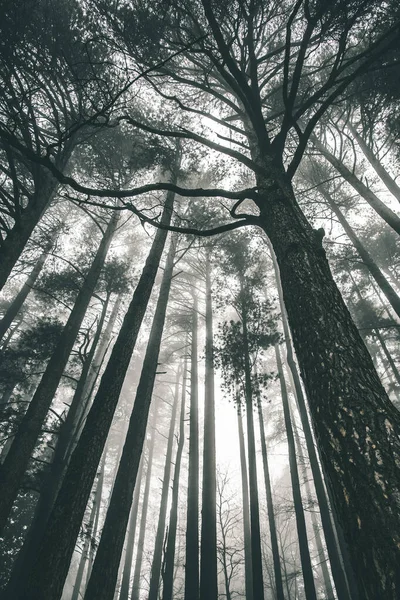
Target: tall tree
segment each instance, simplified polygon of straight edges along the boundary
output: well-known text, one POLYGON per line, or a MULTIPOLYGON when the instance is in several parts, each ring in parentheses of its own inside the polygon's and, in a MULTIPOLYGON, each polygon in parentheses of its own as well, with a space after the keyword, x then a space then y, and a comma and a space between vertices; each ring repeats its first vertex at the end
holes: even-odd
POLYGON ((190 388, 189 431, 189 454, 188 477, 187 508, 186 533, 185 591, 185 600, 199 600, 199 594, 199 472, 199 436, 198 413, 198 303, 195 289, 193 291, 192 323, 191 330, 190 388))
POLYGON ((165 529, 170 482, 173 447, 177 411, 178 405, 181 370, 178 365, 176 374, 175 391, 172 406, 165 459, 164 473, 162 479, 162 485, 160 509, 158 518, 151 571, 148 600, 156 600, 159 596, 159 592, 163 554, 163 549, 165 534, 165 529))
POLYGON ((206 333, 205 356, 205 387, 204 410, 203 459, 201 539, 200 537, 201 550, 200 571, 200 600, 217 600, 218 595, 217 576, 217 543, 216 520, 216 459, 215 436, 215 412, 214 379, 213 332, 213 321, 210 250, 207 248, 205 265, 206 301, 206 333))
POLYGON ((50 359, 38 386, 15 436, 12 444, 0 470, 0 481, 3 491, 0 502, 0 531, 4 527, 16 496, 21 485, 23 475, 41 430, 42 425, 52 401, 77 336, 91 298, 103 267, 118 221, 118 215, 116 211, 110 219, 99 246, 95 257, 86 276, 59 341, 50 359))
POLYGON ((173 596, 173 589, 175 558, 177 529, 178 517, 178 506, 181 465, 185 439, 185 412, 186 394, 187 372, 187 356, 185 355, 183 366, 183 375, 180 412, 178 445, 177 448, 173 480, 171 506, 165 555, 164 566, 162 572, 163 583, 162 600, 172 600, 173 596))
MULTIPOLYGON (((75 449, 51 514, 40 546, 41 550, 35 565, 26 581, 26 588, 20 597, 43 598, 47 593, 49 598, 59 599, 61 593, 91 488, 112 420, 122 386, 151 293, 166 239, 167 231, 159 229, 156 234, 151 248, 106 368, 78 443, 75 449)), ((169 224, 174 198, 174 193, 169 193, 163 211, 163 224, 169 224)))

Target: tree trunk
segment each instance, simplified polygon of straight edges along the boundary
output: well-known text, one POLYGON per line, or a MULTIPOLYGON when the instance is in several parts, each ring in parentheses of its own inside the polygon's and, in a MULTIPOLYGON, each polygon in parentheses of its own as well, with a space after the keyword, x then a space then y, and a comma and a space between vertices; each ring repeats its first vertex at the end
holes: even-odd
POLYGON ((31 272, 20 290, 14 298, 0 322, 0 342, 2 339, 18 314, 27 297, 38 278, 41 272, 46 259, 48 250, 45 250, 40 256, 31 272))
POLYGON ((207 251, 206 258, 206 332, 205 355, 205 387, 204 410, 203 465, 202 496, 201 550, 200 573, 200 600, 217 600, 218 595, 217 572, 217 544, 216 521, 216 459, 215 436, 215 413, 214 380, 213 331, 213 318, 212 305, 210 251, 207 251))
POLYGON ((264 421, 260 395, 258 395, 258 409, 260 433, 261 445, 263 461, 264 476, 266 495, 268 516, 274 571, 276 595, 276 600, 285 600, 284 595, 281 568, 277 535, 271 484, 268 461, 267 449, 265 435, 264 421))
POLYGON ((73 428, 74 434, 68 447, 67 452, 68 456, 70 456, 78 441, 87 416, 91 406, 91 402, 100 372, 112 339, 113 330, 119 311, 122 299, 120 294, 115 302, 109 319, 93 359, 82 394, 83 401, 78 410, 73 428))
POLYGON ((386 205, 352 172, 344 165, 342 161, 333 154, 328 149, 316 136, 312 136, 312 142, 321 154, 360 195, 375 211, 390 227, 400 235, 400 217, 398 216, 386 205))
MULTIPOLYGON (((246 403, 247 436, 248 448, 249 483, 250 499, 250 517, 251 539, 252 572, 253 586, 253 598, 259 600, 264 600, 264 590, 262 564, 261 541, 259 511, 258 484, 257 478, 256 455, 253 410, 253 394, 251 376, 251 367, 249 349, 246 307, 242 305, 241 310, 241 317, 243 332, 243 350, 245 383, 244 388, 246 403)), ((242 278, 240 281, 241 292, 243 297, 244 286, 242 278)))
POLYGON ((318 443, 337 512, 345 534, 360 589, 365 600, 394 600, 400 589, 400 539, 397 516, 400 508, 400 417, 387 395, 373 366, 372 360, 355 326, 333 279, 320 238, 306 220, 297 203, 289 180, 282 171, 271 180, 264 172, 257 177, 261 198, 259 202, 261 224, 271 241, 277 257, 285 303, 294 344, 306 390, 318 443))
MULTIPOLYGON (((145 265, 104 373, 98 390, 78 443, 72 456, 41 544, 41 550, 34 569, 26 577, 26 592, 23 600, 59 600, 91 488, 112 420, 139 331, 147 306, 165 243, 166 231, 159 229, 156 234, 145 265)), ((168 193, 162 217, 164 225, 170 222, 174 194, 168 193)))
POLYGON ((85 600, 111 600, 113 596, 132 499, 140 459, 144 442, 149 410, 157 371, 159 354, 173 273, 177 238, 177 234, 172 234, 170 246, 161 284, 158 299, 134 404, 123 451, 104 525, 91 576, 85 596, 85 600))
POLYGON ((42 426, 55 394, 80 328, 103 266, 118 220, 118 214, 116 211, 112 216, 99 246, 94 260, 87 274, 70 315, 34 395, 16 433, 12 444, 0 470, 0 483, 2 490, 0 501, 0 531, 2 531, 6 523, 14 501, 21 486, 22 480, 31 455, 41 431, 42 426))
MULTIPOLYGON (((36 226, 55 195, 58 187, 58 182, 50 173, 47 169, 35 166, 36 171, 35 182, 35 190, 27 205, 23 210, 18 220, 8 233, 6 238, 2 241, 0 255, 0 290, 3 288, 12 270, 22 253, 36 226)), ((65 147, 60 158, 56 162, 56 166, 59 170, 64 171, 74 146, 74 142, 71 137, 65 147)))
POLYGON ((188 482, 187 503, 186 548, 185 579, 185 585, 184 600, 199 600, 199 477, 199 436, 198 413, 198 308, 197 299, 194 291, 192 314, 191 349, 191 366, 190 371, 191 375, 190 396, 190 416, 188 482))
POLYGON ((290 472, 298 538, 304 583, 307 600, 317 600, 311 561, 309 550, 306 526, 301 495, 298 468, 296 458, 296 451, 290 413, 289 401, 280 354, 279 345, 275 343, 275 351, 278 373, 280 382, 285 425, 288 443, 290 472))
POLYGON ((108 448, 106 443, 100 465, 99 477, 96 489, 96 494, 95 498, 96 510, 93 528, 92 537, 92 542, 90 545, 88 556, 88 564, 85 585, 85 590, 90 577, 91 571, 93 565, 95 552, 95 545, 94 541, 96 540, 99 524, 102 497, 103 491, 105 470, 108 448))
POLYGON ((244 543, 245 575, 245 582, 246 600, 256 600, 253 595, 253 585, 251 546, 250 515, 250 510, 249 491, 247 469, 245 447, 240 397, 238 396, 236 400, 239 444, 240 458, 242 495, 243 517, 244 543))
POLYGON ((375 171, 392 195, 400 202, 400 189, 395 180, 390 175, 364 139, 358 132, 356 128, 349 122, 347 122, 347 126, 363 153, 375 171))
POLYGON ((129 524, 127 534, 125 558, 124 563, 119 600, 128 600, 129 596, 129 590, 130 586, 133 557, 134 543, 137 525, 137 521, 140 496, 140 490, 142 478, 144 458, 144 452, 142 455, 138 472, 133 499, 129 524))
POLYGON ((150 439, 148 445, 148 453, 146 477, 143 495, 141 516, 139 534, 137 545, 137 550, 131 596, 131 600, 139 600, 141 589, 141 571, 144 549, 145 536, 147 525, 147 517, 152 470, 155 439, 155 434, 157 422, 157 414, 158 410, 156 405, 153 416, 150 439))
POLYGON ((186 392, 187 370, 187 359, 185 355, 183 371, 182 394, 181 400, 179 436, 175 464, 172 492, 172 499, 169 522, 167 543, 166 546, 164 567, 162 575, 163 579, 163 589, 162 600, 172 600, 173 596, 173 586, 175 558, 176 540, 178 516, 178 502, 181 464, 185 438, 185 412, 186 392))
POLYGON ((318 459, 310 424, 307 406, 293 352, 286 311, 284 302, 279 270, 275 254, 270 242, 268 242, 273 263, 280 306, 285 342, 287 362, 292 381, 292 387, 300 417, 303 430, 317 497, 324 534, 333 577, 335 584, 338 600, 351 600, 344 571, 342 567, 332 522, 328 500, 318 459))
POLYGON ((180 368, 178 367, 176 376, 175 389, 175 393, 172 408, 168 438, 164 471, 162 481, 161 501, 157 527, 151 571, 148 600, 157 600, 159 593, 163 548, 165 533, 165 529, 168 500, 170 483, 172 459, 173 446, 179 395, 179 390, 180 368))
POLYGON ((86 359, 67 415, 59 430, 52 462, 42 484, 39 498, 35 509, 35 513, 25 541, 15 562, 7 589, 10 599, 17 597, 19 587, 23 584, 25 571, 33 566, 37 556, 38 547, 55 500, 59 491, 68 462, 67 448, 73 434, 74 415, 82 399, 82 392, 93 357, 102 329, 107 309, 108 301, 105 301, 98 325, 89 353, 86 359))
POLYGON ((325 556, 325 551, 323 547, 319 526, 313 504, 313 498, 308 478, 307 468, 304 454, 297 427, 293 417, 293 431, 298 455, 302 466, 303 478, 303 482, 305 489, 306 497, 310 507, 310 511, 311 521, 314 533, 318 559, 318 564, 321 568, 322 575, 327 595, 327 600, 335 600, 335 596, 333 591, 329 573, 327 566, 327 560, 325 556))
POLYGON ((344 216, 327 191, 321 186, 318 190, 323 196, 331 209, 335 214, 350 240, 356 249, 365 265, 380 288, 385 295, 396 314, 400 317, 400 298, 384 276, 382 272, 369 253, 363 245, 344 216))

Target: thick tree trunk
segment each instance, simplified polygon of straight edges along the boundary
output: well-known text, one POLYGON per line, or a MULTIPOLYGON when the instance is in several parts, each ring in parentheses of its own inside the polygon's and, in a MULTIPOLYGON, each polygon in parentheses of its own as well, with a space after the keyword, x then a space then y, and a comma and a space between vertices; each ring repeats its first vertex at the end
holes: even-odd
POLYGON ((328 150, 316 136, 312 136, 313 143, 317 149, 324 157, 340 174, 360 195, 376 212, 390 227, 400 235, 400 217, 397 215, 386 205, 352 172, 345 166, 341 160, 328 150))
POLYGON ((400 415, 390 401, 373 366, 372 359, 364 345, 333 279, 320 238, 306 220, 296 202, 291 185, 284 174, 274 175, 273 183, 269 177, 260 175, 258 185, 262 198, 260 202, 261 224, 272 242, 278 261, 285 303, 296 352, 310 405, 316 436, 338 516, 346 537, 357 580, 365 600, 394 600, 400 591, 400 538, 397 515, 400 509, 400 415))
POLYGON ((158 360, 172 280, 177 239, 177 234, 172 234, 170 246, 164 271, 153 321, 127 434, 104 525, 91 576, 85 596, 85 600, 111 600, 113 596, 132 499, 138 469, 144 441, 150 407, 158 365, 158 360))
POLYGON ((145 484, 143 495, 141 515, 139 533, 137 545, 137 550, 131 596, 131 600, 139 600, 141 591, 141 573, 144 549, 145 536, 147 525, 147 517, 152 470, 155 439, 155 434, 157 422, 157 405, 156 405, 152 419, 150 439, 148 445, 148 451, 147 466, 145 484))
POLYGON ((392 195, 400 202, 400 188, 385 168, 381 162, 376 156, 362 136, 358 132, 356 128, 349 122, 346 125, 365 156, 375 171, 392 195))
POLYGON ((313 572, 309 550, 305 519, 300 488, 300 483, 296 455, 295 445, 290 413, 289 401, 280 354, 279 345, 275 343, 275 351, 277 366, 281 389, 285 426, 288 444, 290 473, 298 538, 304 583, 307 600, 317 600, 314 582, 313 572))
POLYGON ((324 534, 333 577, 335 584, 338 600, 350 600, 345 574, 342 567, 330 512, 329 504, 313 438, 306 401, 304 396, 296 362, 294 357, 283 294, 277 260, 270 242, 268 242, 273 263, 280 306, 286 351, 286 359, 292 383, 292 387, 300 417, 303 430, 317 497, 324 534))
POLYGON ((148 600, 157 600, 159 593, 161 570, 166 519, 170 483, 172 459, 174 437, 179 396, 179 382, 181 369, 178 367, 177 372, 175 386, 175 393, 172 408, 166 454, 164 471, 162 480, 161 501, 156 534, 150 580, 148 600))
POLYGON ((265 434, 264 421, 260 396, 258 396, 258 410, 260 433, 261 445, 263 461, 264 477, 267 504, 268 520, 270 533, 274 572, 275 586, 276 600, 285 600, 284 595, 281 568, 275 518, 272 493, 272 489, 268 462, 268 458, 265 434))
POLYGON ((197 299, 194 292, 193 298, 191 343, 191 362, 190 371, 191 375, 190 396, 189 460, 188 471, 187 514, 186 533, 185 591, 184 600, 199 600, 199 436, 198 413, 198 308, 197 299))
POLYGON ((380 288, 385 295, 396 314, 400 317, 400 298, 384 276, 382 272, 369 253, 361 242, 344 216, 327 191, 321 186, 319 190, 338 219, 350 240, 356 249, 365 265, 380 288))
POLYGON ((133 560, 134 543, 138 518, 138 512, 140 496, 140 490, 142 478, 144 459, 144 452, 142 455, 138 472, 133 499, 130 518, 127 533, 125 558, 124 562, 120 593, 119 594, 119 600, 129 600, 129 591, 131 579, 132 564, 133 560))
POLYGON ((31 272, 20 290, 14 298, 0 322, 0 342, 2 339, 18 314, 25 301, 41 272, 47 257, 48 250, 45 250, 40 256, 31 272))
POLYGON ((185 411, 186 393, 187 371, 187 358, 185 357, 183 369, 183 377, 180 415, 179 436, 175 464, 172 492, 172 499, 169 522, 168 533, 165 555, 164 567, 162 575, 163 579, 163 587, 162 600, 173 600, 173 589, 176 542, 178 515, 178 504, 181 464, 185 438, 185 411))
MULTIPOLYGON (((109 360, 77 446, 74 451, 51 515, 41 545, 41 550, 34 569, 26 577, 26 588, 24 600, 59 600, 63 586, 91 488, 112 420, 139 331, 147 306, 158 268, 166 237, 166 231, 159 229, 156 234, 148 257, 109 360)), ((162 218, 164 224, 169 224, 173 202, 173 193, 167 195, 162 218)))
MULTIPOLYGON (((264 589, 262 565, 261 540, 259 510, 258 486, 256 460, 256 453, 253 412, 253 394, 251 376, 251 367, 249 349, 246 306, 241 306, 241 317, 243 332, 243 351, 245 375, 245 383, 244 388, 246 403, 246 411, 248 454, 249 478, 250 504, 251 553, 252 561, 253 596, 255 600, 264 600, 264 589)), ((242 296, 243 298, 244 287, 243 280, 240 281, 242 296)))
POLYGON ((0 498, 0 532, 3 529, 19 489, 31 455, 41 431, 41 429, 67 363, 103 266, 118 220, 118 215, 116 211, 112 216, 100 244, 95 257, 76 300, 67 322, 34 395, 16 433, 12 444, 0 470, 0 484, 2 491, 0 498))
POLYGON ((238 396, 236 400, 237 408, 237 416, 240 458, 242 496, 243 518, 244 544, 245 579, 246 600, 256 600, 253 595, 253 584, 251 546, 250 515, 250 511, 249 490, 247 470, 245 446, 240 397, 238 396))
POLYGON ((200 578, 200 600, 217 600, 218 595, 217 574, 217 544, 216 521, 216 459, 215 436, 215 413, 214 380, 213 331, 213 320, 211 286, 211 275, 210 254, 207 250, 206 259, 206 332, 205 355, 205 379, 203 457, 202 502, 201 543, 200 578))

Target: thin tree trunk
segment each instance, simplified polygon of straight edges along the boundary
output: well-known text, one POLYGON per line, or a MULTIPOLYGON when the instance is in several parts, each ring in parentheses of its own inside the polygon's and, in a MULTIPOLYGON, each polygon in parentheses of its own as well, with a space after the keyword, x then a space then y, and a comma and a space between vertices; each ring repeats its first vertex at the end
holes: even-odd
POLYGON ((191 342, 191 357, 190 414, 189 453, 188 478, 187 507, 186 542, 185 583, 184 600, 199 600, 199 594, 199 436, 198 413, 198 311, 197 299, 194 293, 193 298, 191 342))
MULTIPOLYGON (((98 390, 78 443, 73 454, 41 543, 41 549, 36 564, 31 573, 26 574, 26 595, 21 598, 32 600, 59 600, 62 590, 95 474, 118 401, 120 393, 152 289, 167 235, 165 230, 159 229, 156 234, 145 265, 104 373, 98 390)), ((174 195, 168 192, 163 212, 162 223, 166 226, 170 221, 174 195)))
POLYGON ((238 430, 241 472, 242 499, 243 513, 244 547, 245 571, 245 582, 246 600, 256 600, 253 595, 253 583, 251 545, 250 516, 250 511, 249 490, 247 470, 245 446, 240 398, 238 396, 236 401, 237 407, 237 414, 238 430))
POLYGON ((288 443, 290 472, 295 514, 303 576, 307 600, 317 600, 311 561, 309 550, 306 526, 301 496, 299 476, 296 458, 296 452, 290 413, 289 402, 280 354, 279 346, 275 343, 275 351, 278 373, 280 381, 285 425, 288 443))
MULTIPOLYGON (((264 600, 264 590, 262 564, 261 541, 259 510, 258 485, 257 477, 256 454, 253 411, 253 394, 251 376, 251 368, 249 350, 246 307, 242 305, 241 310, 241 318, 243 330, 243 347, 244 367, 245 383, 244 388, 246 403, 247 436, 248 448, 249 483, 250 499, 250 517, 251 539, 252 572, 253 586, 253 598, 259 600, 264 600)), ((243 298, 244 284, 242 278, 240 284, 243 298)))
POLYGON ((119 311, 122 299, 120 294, 114 304, 109 320, 102 336, 91 365, 82 394, 83 401, 79 409, 75 418, 75 422, 73 428, 74 434, 68 447, 67 452, 68 456, 71 455, 79 438, 91 405, 91 402, 99 375, 104 361, 106 357, 111 341, 114 327, 119 311))
POLYGON ((313 506, 313 498, 308 478, 304 454, 297 427, 293 417, 293 431, 298 455, 300 459, 300 464, 302 465, 303 481, 305 489, 306 497, 310 506, 310 511, 311 521, 315 537, 315 541, 318 554, 318 564, 320 565, 328 600, 335 600, 335 596, 333 590, 329 573, 327 566, 327 560, 325 556, 325 551, 323 547, 319 526, 313 506))
POLYGON ((357 142, 364 155, 392 195, 400 202, 400 189, 395 180, 390 175, 381 162, 376 156, 364 139, 358 132, 356 128, 349 122, 347 122, 347 126, 352 135, 357 142))
POLYGON ((346 167, 340 159, 339 159, 331 152, 328 149, 316 136, 312 136, 313 143, 317 149, 324 157, 340 174, 360 195, 375 211, 390 227, 400 235, 400 217, 398 216, 386 205, 352 172, 346 167))
POLYGON ((70 315, 34 395, 16 433, 12 444, 0 470, 0 484, 2 491, 0 498, 0 531, 2 531, 6 523, 14 501, 20 488, 24 474, 38 438, 41 433, 41 429, 67 363, 103 266, 118 220, 118 215, 116 211, 112 216, 99 246, 94 260, 87 274, 70 315))
POLYGON ((0 342, 2 339, 18 314, 25 301, 41 272, 47 257, 48 249, 41 254, 34 267, 30 273, 22 287, 11 303, 2 319, 0 321, 0 342))
POLYGON ((134 543, 137 525, 140 494, 140 490, 142 478, 144 458, 144 452, 142 455, 138 472, 133 499, 129 524, 127 534, 125 558, 124 563, 119 600, 128 600, 129 596, 129 590, 130 586, 133 557, 134 543))
POLYGON ((106 443, 100 465, 99 476, 97 485, 95 498, 96 510, 94 522, 93 526, 92 541, 90 545, 88 556, 88 564, 85 585, 85 590, 87 586, 94 560, 95 552, 95 542, 99 526, 100 513, 104 482, 105 468, 107 456, 108 447, 106 443))
POLYGON ((202 497, 201 546, 200 575, 200 600, 217 600, 218 594, 217 571, 217 543, 216 520, 216 459, 215 436, 215 412, 214 379, 213 332, 213 318, 212 305, 210 251, 206 253, 206 332, 205 355, 205 378, 203 460, 202 497))
POLYGON ((265 435, 264 421, 260 395, 258 395, 258 402, 257 400, 259 421, 261 445, 263 461, 264 476, 267 504, 268 518, 271 542, 271 546, 273 559, 274 572, 276 595, 276 600, 284 600, 284 595, 281 568, 277 535, 271 484, 265 435))
POLYGON ((163 579, 163 587, 162 600, 172 600, 173 596, 174 567, 175 561, 176 540, 178 516, 178 504, 181 464, 185 438, 185 411, 186 393, 187 371, 187 358, 185 355, 183 370, 182 394, 181 399, 179 435, 175 464, 172 492, 172 499, 169 522, 167 543, 166 546, 164 567, 162 575, 163 579))
POLYGON ((144 548, 145 537, 147 522, 147 515, 149 500, 149 495, 153 462, 153 458, 155 439, 155 433, 157 422, 157 404, 153 414, 150 438, 148 446, 148 454, 145 484, 143 495, 141 516, 139 534, 137 545, 137 550, 131 596, 131 600, 139 600, 141 589, 141 572, 144 548))
POLYGON ((98 549, 93 567, 92 575, 85 596, 85 600, 111 600, 113 596, 124 540, 140 458, 142 451, 150 406, 157 370, 159 354, 173 273, 177 239, 177 234, 172 234, 170 246, 164 271, 158 299, 134 404, 123 451, 98 549))
POLYGON ((176 376, 174 400, 173 401, 168 438, 165 462, 164 471, 162 481, 161 501, 156 533, 150 580, 148 600, 157 600, 159 593, 162 560, 165 532, 166 516, 167 512, 170 483, 172 459, 174 436, 179 396, 179 390, 180 368, 178 368, 176 376))
POLYGON ((350 240, 356 249, 365 265, 386 297, 396 314, 400 317, 400 298, 384 276, 382 272, 369 253, 363 245, 342 213, 339 208, 332 199, 329 193, 321 186, 319 190, 338 219, 350 240))

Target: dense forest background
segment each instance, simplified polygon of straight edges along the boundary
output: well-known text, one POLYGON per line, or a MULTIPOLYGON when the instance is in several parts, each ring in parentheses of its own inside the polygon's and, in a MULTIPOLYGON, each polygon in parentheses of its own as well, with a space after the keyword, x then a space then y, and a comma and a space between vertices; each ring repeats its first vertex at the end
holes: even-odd
POLYGON ((4 0, 0 6, 0 210, 0 597, 9 600, 237 600, 397 600, 400 596, 400 282, 400 183, 398 179, 400 160, 400 10, 397 2, 366 0, 84 0, 4 0))

